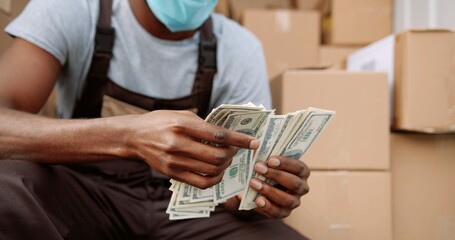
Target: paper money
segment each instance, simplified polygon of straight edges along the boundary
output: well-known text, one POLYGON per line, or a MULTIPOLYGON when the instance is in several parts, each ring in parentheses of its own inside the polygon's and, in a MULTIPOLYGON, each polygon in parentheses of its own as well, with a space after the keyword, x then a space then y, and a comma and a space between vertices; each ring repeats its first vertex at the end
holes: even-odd
MULTIPOLYGON (((282 115, 274 115, 274 111, 267 110, 262 106, 251 104, 237 105, 224 104, 213 110, 205 120, 209 123, 256 137, 260 140, 260 147, 255 151, 241 148, 233 158, 231 164, 226 170, 220 183, 208 189, 201 189, 172 179, 170 189, 173 193, 166 212, 170 215, 170 220, 175 220, 208 217, 218 204, 222 203, 238 194, 244 194, 238 210, 250 210, 256 207, 255 201, 259 194, 248 186, 251 178, 258 178, 274 185, 272 181, 256 173, 253 169, 255 162, 265 162, 272 156, 286 156, 297 160, 301 158, 321 133, 333 117, 336 112, 315 108, 311 108, 282 115)), ((207 144, 213 143, 203 142, 207 144)))
MULTIPOLYGON (((230 166, 225 171, 225 173, 220 183, 215 186, 214 197, 214 201, 217 203, 223 202, 228 199, 243 191, 245 187, 249 170, 250 164, 253 158, 253 150, 240 149, 234 157, 230 166)), ((244 133, 251 136, 256 136, 259 131, 266 122, 268 117, 271 113, 271 111, 259 111, 261 112, 249 113, 241 113, 233 114, 228 118, 223 126, 228 129, 244 133)))
MULTIPOLYGON (((295 114, 296 121, 290 121, 296 124, 289 124, 285 126, 292 129, 289 131, 284 130, 285 134, 282 136, 286 139, 278 143, 272 151, 272 156, 285 156, 294 159, 299 160, 324 129, 332 118, 335 112, 316 108, 310 108, 302 114, 295 114)), ((256 207, 255 201, 259 194, 248 186, 244 193, 240 206, 240 210, 250 210, 256 207)), ((266 178, 254 172, 251 176, 264 180, 266 178)), ((267 182, 273 185, 271 181, 265 181, 267 182)))

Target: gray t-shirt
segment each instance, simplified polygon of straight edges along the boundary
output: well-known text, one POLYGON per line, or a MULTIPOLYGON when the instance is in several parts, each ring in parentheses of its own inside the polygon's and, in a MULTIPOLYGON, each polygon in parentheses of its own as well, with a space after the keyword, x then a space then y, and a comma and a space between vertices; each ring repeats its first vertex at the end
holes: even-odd
MULTIPOLYGON (((167 41, 156 38, 143 29, 134 16, 128 0, 113 0, 112 26, 116 29, 114 52, 108 75, 115 83, 134 92, 153 97, 171 99, 187 96, 191 93, 197 67, 199 33, 188 39, 180 41, 167 41)), ((89 69, 94 48, 94 36, 99 13, 99 0, 32 0, 23 11, 5 30, 9 34, 26 40, 45 50, 57 58, 62 65, 57 84, 58 95, 59 115, 65 118, 70 117, 76 100, 83 90, 84 82, 89 69)), ((218 71, 214 80, 210 107, 214 108, 223 103, 241 104, 251 102, 271 108, 271 101, 268 80, 261 44, 254 35, 234 22, 221 15, 213 14, 214 33, 218 41, 217 59, 218 71)))

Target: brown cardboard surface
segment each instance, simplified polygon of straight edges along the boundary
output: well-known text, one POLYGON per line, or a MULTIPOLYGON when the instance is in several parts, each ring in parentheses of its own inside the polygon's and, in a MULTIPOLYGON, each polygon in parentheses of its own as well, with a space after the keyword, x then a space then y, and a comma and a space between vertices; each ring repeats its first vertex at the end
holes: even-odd
POLYGON ((291 9, 293 6, 292 0, 227 0, 230 2, 231 18, 239 22, 242 22, 243 15, 245 10, 250 9, 291 9))
POLYGON ((392 33, 392 18, 393 0, 332 0, 331 11, 331 17, 325 31, 326 38, 325 39, 327 44, 344 45, 365 45, 386 37, 392 33))
POLYGON ((437 30, 424 31, 420 30, 418 31, 410 31, 402 33, 396 36, 395 55, 395 113, 393 126, 395 129, 426 132, 432 133, 445 132, 455 132, 455 33, 451 31, 437 30))
POLYGON ((391 137, 391 170, 393 179, 392 184, 393 208, 393 227, 395 240, 406 240, 410 239, 419 240, 433 239, 438 240, 455 239, 455 134, 434 135, 428 134, 402 134, 394 133, 391 137))
POLYGON ((316 10, 320 12, 322 14, 320 15, 325 15, 329 14, 331 0, 295 0, 295 4, 297 9, 308 10, 316 10))
POLYGON ((10 12, 6 13, 2 11, 0 11, 0 30, 1 28, 0 37, 0 54, 2 54, 12 42, 12 38, 4 32, 5 27, 7 26, 9 22, 13 20, 17 15, 19 15, 28 2, 28 0, 11 0, 11 3, 10 8, 11 6, 10 12))
POLYGON ((226 17, 230 17, 230 12, 229 1, 227 0, 218 0, 217 6, 215 8, 215 12, 225 15, 226 17))
POLYGON ((57 100, 57 92, 55 88, 54 89, 49 96, 46 102, 38 114, 49 117, 56 118, 58 117, 57 110, 56 102, 57 100))
POLYGON ((391 192, 390 173, 386 172, 365 172, 331 171, 325 172, 313 171, 309 179, 310 191, 307 195, 302 198, 301 205, 287 218, 283 221, 311 239, 324 240, 329 240, 333 239, 342 240, 388 240, 392 239, 391 222, 391 192))
POLYGON ((336 115, 324 132, 302 158, 312 169, 331 169, 384 170, 389 168, 389 115, 387 74, 383 73, 351 73, 343 71, 287 71, 279 78, 272 81, 271 86, 274 106, 279 114, 312 107, 322 108, 336 111, 336 115))
POLYGON ((315 11, 276 10, 247 10, 245 13, 244 26, 254 33, 262 43, 266 59, 269 78, 273 79, 287 69, 305 67, 317 65, 318 60, 320 35, 319 37, 319 13, 315 11))
POLYGON ((322 65, 332 66, 333 68, 340 69, 345 69, 346 67, 346 60, 349 55, 355 51, 359 49, 359 47, 346 47, 334 46, 324 45, 320 47, 319 54, 319 64, 322 65))
POLYGON ((0 27, 2 31, 0 33, 0 54, 2 54, 10 44, 12 42, 12 38, 3 31, 7 25, 10 21, 10 16, 2 12, 0 12, 0 27))

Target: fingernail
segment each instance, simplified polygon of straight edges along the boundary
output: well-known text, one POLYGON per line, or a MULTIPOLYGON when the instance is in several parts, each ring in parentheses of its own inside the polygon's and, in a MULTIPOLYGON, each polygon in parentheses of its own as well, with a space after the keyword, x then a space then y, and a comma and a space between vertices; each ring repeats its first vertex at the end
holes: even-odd
POLYGON ((252 179, 251 181, 251 185, 253 189, 257 191, 261 190, 263 186, 261 182, 255 179, 252 179))
POLYGON ((265 205, 265 200, 262 198, 258 198, 256 202, 256 205, 260 207, 264 207, 265 205))
POLYGON ((274 158, 270 158, 268 162, 268 165, 272 167, 278 167, 280 164, 280 160, 276 158, 272 157, 274 158))
POLYGON ((267 173, 268 170, 266 166, 262 163, 257 163, 254 168, 256 172, 263 175, 263 174, 267 173))
POLYGON ((259 148, 260 143, 259 140, 255 139, 254 141, 253 139, 250 143, 249 148, 251 149, 255 149, 259 148))

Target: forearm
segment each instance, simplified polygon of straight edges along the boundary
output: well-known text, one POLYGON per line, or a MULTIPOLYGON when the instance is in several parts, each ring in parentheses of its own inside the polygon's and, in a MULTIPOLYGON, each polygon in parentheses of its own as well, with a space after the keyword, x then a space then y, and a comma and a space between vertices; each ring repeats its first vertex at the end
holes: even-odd
POLYGON ((52 163, 86 162, 129 157, 129 152, 126 145, 127 133, 126 125, 121 123, 128 121, 122 121, 124 117, 120 117, 99 119, 69 120, 53 119, 8 109, 0 107, 0 160, 7 159, 29 160, 41 162, 52 163))

